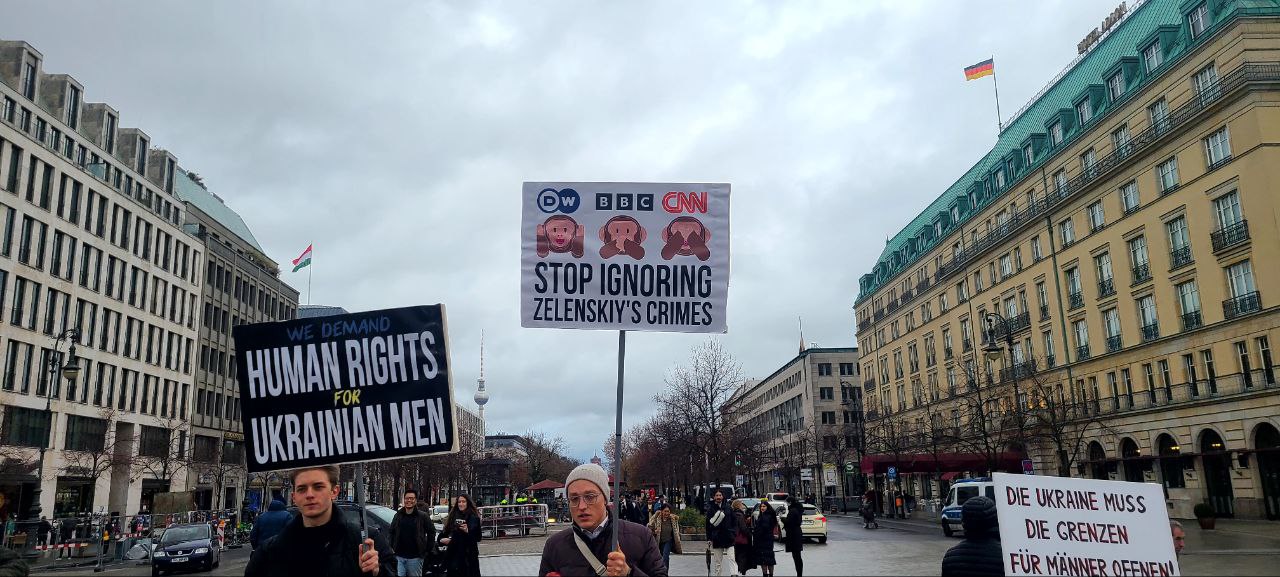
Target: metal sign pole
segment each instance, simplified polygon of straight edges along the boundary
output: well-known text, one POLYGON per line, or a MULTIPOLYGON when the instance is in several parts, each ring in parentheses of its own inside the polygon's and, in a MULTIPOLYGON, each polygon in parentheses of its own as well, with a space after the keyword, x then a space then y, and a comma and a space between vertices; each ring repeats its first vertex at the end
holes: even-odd
POLYGON ((356 500, 359 504, 360 512, 361 543, 368 538, 367 518, 366 517, 367 512, 365 507, 366 499, 364 468, 363 462, 359 462, 354 465, 356 500))
POLYGON ((615 432, 614 481, 612 490, 613 502, 612 511, 614 527, 612 534, 612 550, 618 550, 619 525, 620 521, 619 514, 621 465, 622 455, 621 443, 622 439, 622 419, 624 379, 625 338, 626 330, 620 330, 618 341, 618 366, 615 432))

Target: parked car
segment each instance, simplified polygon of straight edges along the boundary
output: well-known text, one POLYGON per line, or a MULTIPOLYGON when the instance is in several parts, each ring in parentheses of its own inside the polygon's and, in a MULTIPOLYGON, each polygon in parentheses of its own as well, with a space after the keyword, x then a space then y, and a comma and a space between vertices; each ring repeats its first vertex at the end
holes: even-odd
POLYGON ((447 505, 437 505, 432 508, 430 515, 432 522, 441 526, 447 517, 450 507, 447 505))
POLYGON ((816 506, 807 503, 803 505, 802 524, 801 522, 802 533, 805 538, 814 538, 821 544, 825 544, 827 540, 828 525, 828 519, 816 506))
POLYGON ((945 536, 951 537, 958 531, 963 532, 961 520, 962 506, 968 499, 982 494, 994 501, 995 497, 994 485, 990 477, 956 480, 950 488, 939 517, 939 521, 941 525, 945 536))
POLYGON ((220 551, 215 543, 216 537, 210 525, 205 523, 171 525, 165 528, 151 554, 152 576, 157 577, 167 571, 183 569, 212 570, 220 565, 220 551))

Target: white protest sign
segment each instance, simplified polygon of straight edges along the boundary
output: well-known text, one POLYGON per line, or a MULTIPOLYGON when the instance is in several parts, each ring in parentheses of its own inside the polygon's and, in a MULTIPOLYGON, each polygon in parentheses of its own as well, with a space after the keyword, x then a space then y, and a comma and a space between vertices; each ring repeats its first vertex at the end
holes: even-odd
POLYGON ((1139 575, 1172 576, 1180 575, 1161 486, 1157 484, 995 473, 994 479, 1005 575, 1139 575))
POLYGON ((525 182, 522 189, 521 326, 526 327, 727 333, 726 309, 729 268, 729 183, 627 183, 525 182))

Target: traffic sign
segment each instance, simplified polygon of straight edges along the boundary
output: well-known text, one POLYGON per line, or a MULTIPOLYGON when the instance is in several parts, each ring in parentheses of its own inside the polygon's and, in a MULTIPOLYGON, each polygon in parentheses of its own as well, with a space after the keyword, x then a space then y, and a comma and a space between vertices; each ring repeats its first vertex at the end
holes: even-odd
POLYGON ((1023 459, 1022 462, 1022 469, 1024 474, 1029 475, 1033 475, 1033 461, 1030 459, 1023 459))
POLYGON ((846 473, 850 473, 850 474, 854 473, 854 465, 851 463, 846 463, 845 468, 846 473))
POLYGON ((890 466, 887 470, 887 476, 889 480, 895 480, 897 477, 897 470, 895 466, 890 466))

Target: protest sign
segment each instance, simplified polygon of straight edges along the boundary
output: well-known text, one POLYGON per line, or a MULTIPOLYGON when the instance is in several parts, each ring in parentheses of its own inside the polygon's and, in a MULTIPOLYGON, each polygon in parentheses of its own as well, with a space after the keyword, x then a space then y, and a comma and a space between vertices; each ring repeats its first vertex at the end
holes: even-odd
POLYGON ((729 271, 729 184, 694 183, 597 183, 525 182, 522 195, 521 319, 524 327, 727 333, 726 308, 729 271))
POLYGON ((395 458, 456 451, 457 437, 444 305, 431 305, 233 327, 243 423, 248 447, 247 470, 251 472, 395 458))
POLYGON ((1174 549, 1162 489, 1158 484, 996 473, 994 479, 1005 575, 1144 575, 1167 576, 1181 574, 1174 549))

